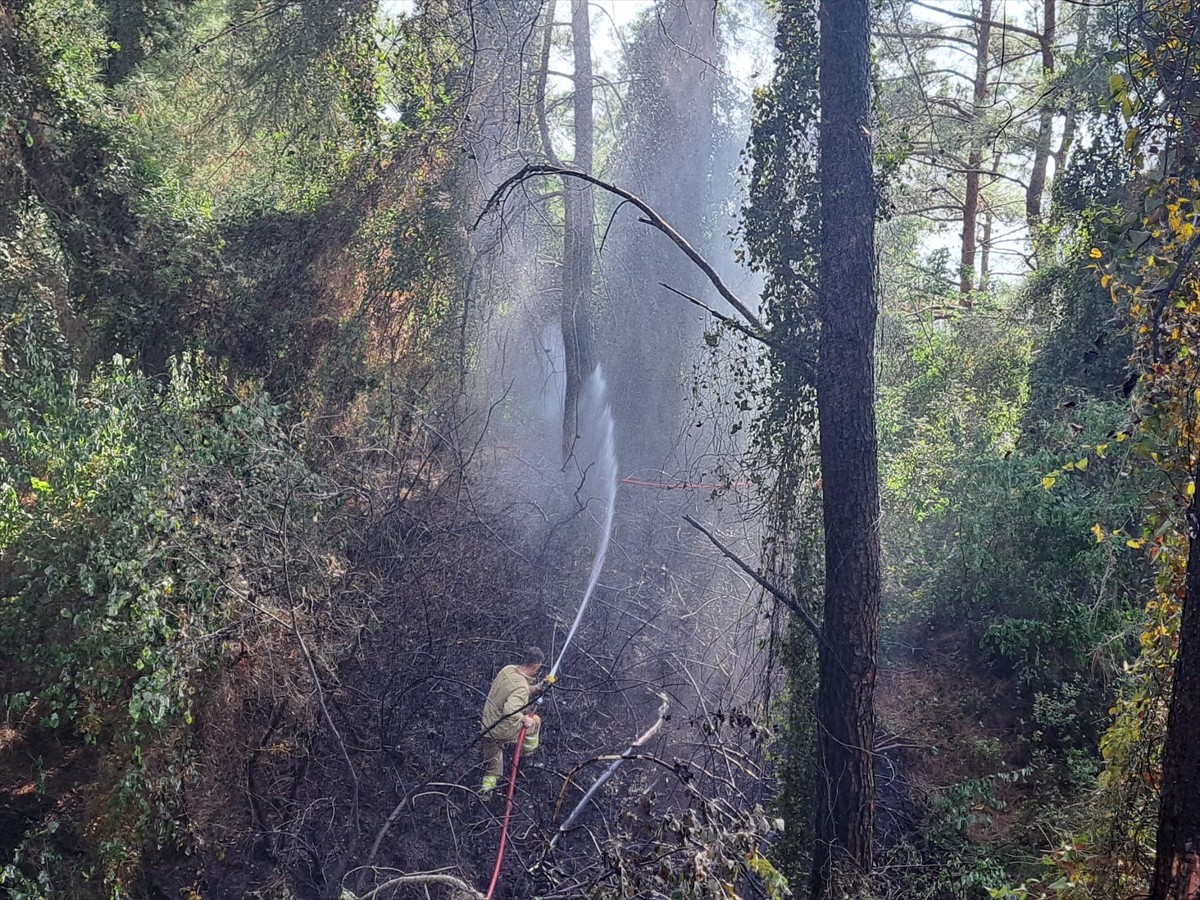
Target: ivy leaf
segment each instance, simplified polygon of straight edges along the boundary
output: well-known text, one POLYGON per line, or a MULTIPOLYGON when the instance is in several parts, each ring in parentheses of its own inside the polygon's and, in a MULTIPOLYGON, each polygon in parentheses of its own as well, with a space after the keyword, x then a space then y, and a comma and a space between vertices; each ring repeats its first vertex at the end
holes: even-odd
POLYGON ((1054 486, 1057 479, 1055 475, 1048 475, 1042 478, 1042 485, 1045 490, 1050 491, 1054 486))

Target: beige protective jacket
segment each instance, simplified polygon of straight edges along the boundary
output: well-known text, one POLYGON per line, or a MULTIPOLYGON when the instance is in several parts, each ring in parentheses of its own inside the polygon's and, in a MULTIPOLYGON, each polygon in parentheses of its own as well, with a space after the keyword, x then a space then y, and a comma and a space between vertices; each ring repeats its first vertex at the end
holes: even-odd
POLYGON ((481 729, 486 732, 486 739, 503 743, 514 742, 519 734, 522 716, 530 714, 528 710, 517 713, 530 702, 530 692, 533 682, 520 672, 517 665, 508 665, 501 669, 492 682, 483 712, 481 729))

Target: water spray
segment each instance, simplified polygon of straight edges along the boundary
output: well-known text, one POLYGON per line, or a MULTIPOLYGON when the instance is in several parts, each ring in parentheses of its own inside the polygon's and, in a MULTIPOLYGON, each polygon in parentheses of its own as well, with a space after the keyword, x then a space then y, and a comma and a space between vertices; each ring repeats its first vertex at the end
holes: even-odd
POLYGON ((599 437, 595 463, 606 503, 600 538, 586 590, 566 638, 547 676, 547 680, 553 683, 569 646, 575 635, 596 586, 605 561, 611 535, 619 480, 615 450, 614 425, 610 406, 606 399, 607 387, 601 368, 597 366, 589 380, 587 393, 596 407, 595 423, 599 437))
MULTIPOLYGON (((601 370, 598 366, 591 375, 585 395, 595 407, 594 421, 598 437, 595 465, 606 503, 600 538, 586 589, 567 636, 546 678, 547 682, 554 683, 566 652, 574 638, 603 568, 612 531, 618 482, 614 435, 614 425, 610 406, 607 400, 607 385, 601 370)), ((491 900, 497 887, 502 867, 522 746, 527 732, 527 726, 522 724, 516 742, 502 825, 500 842, 486 899, 491 900)), ((611 771, 588 792, 584 802, 593 795, 611 771)), ((536 705, 541 705, 545 695, 538 698, 536 705)), ((614 772, 619 761, 611 767, 614 772)))

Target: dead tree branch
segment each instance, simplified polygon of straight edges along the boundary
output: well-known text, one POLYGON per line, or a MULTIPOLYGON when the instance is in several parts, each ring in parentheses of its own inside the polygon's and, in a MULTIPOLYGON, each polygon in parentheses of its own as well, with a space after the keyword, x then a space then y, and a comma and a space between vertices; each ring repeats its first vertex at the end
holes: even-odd
POLYGON ((660 693, 659 697, 661 701, 656 721, 648 729, 635 739, 625 752, 614 758, 609 768, 598 778, 562 824, 551 840, 546 855, 552 852, 563 834, 570 830, 575 821, 599 788, 614 774, 621 762, 634 756, 637 750, 650 741, 661 729, 665 721, 669 707, 669 701, 666 694, 660 693))
POLYGON ((735 318, 721 313, 705 302, 685 292, 679 290, 663 282, 659 282, 660 286, 704 310, 720 322, 747 336, 764 344, 790 359, 795 361, 795 355, 793 351, 775 339, 770 333, 760 334, 735 318))
POLYGON ((469 900, 484 900, 484 895, 460 878, 451 875, 438 873, 416 873, 395 877, 377 886, 365 894, 358 895, 346 890, 343 896, 349 900, 371 900, 381 896, 384 891, 408 885, 440 885, 452 888, 469 900))
MULTIPOLYGON (((528 164, 498 186, 483 208, 473 227, 477 227, 484 217, 502 207, 507 197, 516 186, 537 176, 555 176, 580 180, 600 188, 635 206, 644 216, 638 220, 658 230, 674 243, 702 272, 724 300, 743 318, 739 330, 801 365, 806 378, 815 382, 815 372, 812 367, 798 358, 798 354, 775 338, 766 324, 728 286, 705 257, 701 254, 668 222, 644 200, 623 188, 584 172, 562 166, 542 164, 528 164)), ((815 286, 805 281, 805 286, 815 291, 815 286)))
POLYGON ((683 516, 684 520, 704 534, 716 548, 756 582, 760 586, 800 618, 820 644, 825 640, 820 627, 795 596, 777 587, 720 541, 711 531, 701 524, 689 514, 683 516))

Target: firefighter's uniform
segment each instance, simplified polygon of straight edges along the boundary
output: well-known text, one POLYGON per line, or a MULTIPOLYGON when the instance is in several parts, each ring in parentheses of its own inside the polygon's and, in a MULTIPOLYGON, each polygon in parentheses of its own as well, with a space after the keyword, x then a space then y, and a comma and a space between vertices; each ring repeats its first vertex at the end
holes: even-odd
POLYGON ((520 731, 522 716, 531 715, 535 722, 527 729, 522 748, 523 756, 537 751, 540 741, 540 718, 528 710, 535 681, 522 673, 517 665, 509 665, 501 669, 492 682, 483 711, 481 729, 485 734, 481 742, 482 753, 485 761, 485 772, 480 793, 486 797, 497 785, 499 776, 503 773, 505 746, 516 742, 520 731))

